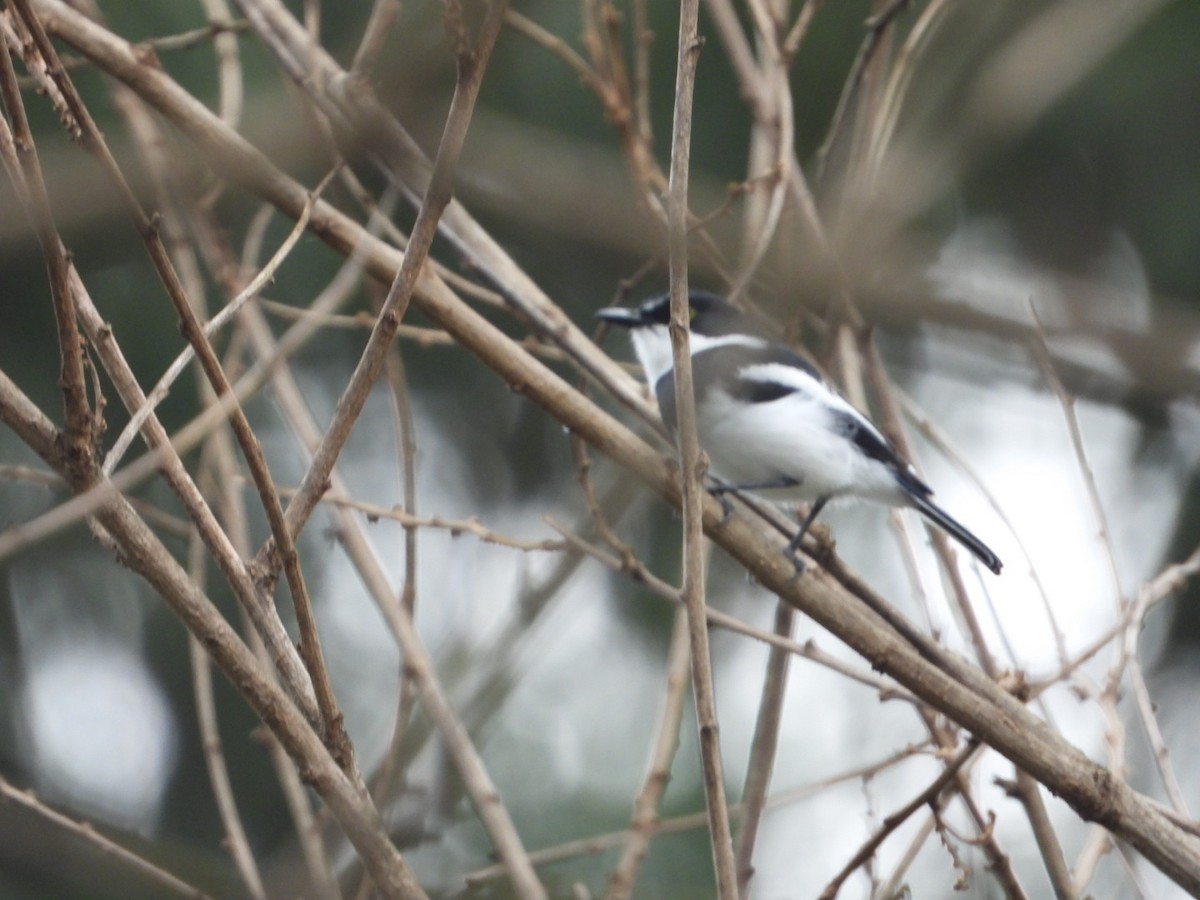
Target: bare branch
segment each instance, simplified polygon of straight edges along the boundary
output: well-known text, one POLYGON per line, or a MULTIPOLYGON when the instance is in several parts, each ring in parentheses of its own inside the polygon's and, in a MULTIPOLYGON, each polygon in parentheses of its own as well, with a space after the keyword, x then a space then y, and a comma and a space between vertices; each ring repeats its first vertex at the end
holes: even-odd
POLYGON ((0 799, 15 803, 31 811, 77 838, 98 848, 103 854, 113 857, 145 877, 170 894, 200 900, 211 900, 210 895, 183 881, 157 865, 106 837, 89 824, 76 821, 52 809, 37 799, 33 792, 18 789, 0 775, 0 799))
MULTIPOLYGON (((777 750, 781 719, 791 655, 779 646, 773 646, 770 651, 742 796, 743 814, 737 848, 737 874, 740 897, 749 897, 749 886, 754 873, 753 856, 760 822, 766 804, 772 771, 777 750)), ((773 633, 790 641, 795 617, 795 609, 781 603, 777 606, 773 633)))
POLYGON ((644 781, 635 799, 626 841, 617 864, 609 880, 605 900, 621 900, 632 896, 637 872, 648 851, 655 827, 659 820, 659 806, 670 778, 671 768, 679 741, 679 734, 686 693, 689 665, 689 634, 686 610, 681 605, 676 611, 668 655, 666 683, 660 712, 644 781))
POLYGON ((667 207, 669 230, 671 301, 671 333, 677 425, 677 444, 682 468, 683 560, 682 599, 687 615, 690 640, 693 698, 696 711, 702 769, 718 895, 723 900, 736 900, 739 894, 721 759, 719 724, 717 718, 705 607, 705 551, 703 545, 703 519, 704 479, 707 463, 698 445, 694 391, 689 351, 688 276, 688 180, 695 71, 702 43, 698 34, 698 0, 682 0, 680 16, 675 101, 667 207))
MULTIPOLYGON (((257 713, 273 729, 314 788, 323 797, 358 850, 381 891, 393 897, 424 897, 424 893, 387 835, 386 828, 370 801, 336 764, 321 741, 287 695, 274 684, 209 599, 202 594, 183 569, 119 494, 95 511, 95 522, 121 553, 121 562, 147 580, 196 636, 257 713)), ((78 491, 102 479, 97 471, 80 475, 69 467, 59 451, 53 426, 2 372, 0 372, 0 418, 78 491)))

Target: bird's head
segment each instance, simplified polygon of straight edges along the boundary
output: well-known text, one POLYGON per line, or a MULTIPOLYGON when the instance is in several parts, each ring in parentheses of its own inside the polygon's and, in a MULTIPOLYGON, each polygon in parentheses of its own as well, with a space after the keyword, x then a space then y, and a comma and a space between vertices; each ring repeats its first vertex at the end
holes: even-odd
MULTIPOLYGON (((596 314, 598 319, 629 329, 636 354, 646 373, 648 381, 652 385, 672 367, 672 350, 668 327, 670 320, 670 294, 663 294, 649 299, 633 308, 613 307, 600 309, 596 314)), ((750 319, 725 300, 715 294, 696 290, 689 293, 689 330, 692 337, 693 353, 713 339, 725 339, 735 336, 757 337, 760 331, 750 319)))

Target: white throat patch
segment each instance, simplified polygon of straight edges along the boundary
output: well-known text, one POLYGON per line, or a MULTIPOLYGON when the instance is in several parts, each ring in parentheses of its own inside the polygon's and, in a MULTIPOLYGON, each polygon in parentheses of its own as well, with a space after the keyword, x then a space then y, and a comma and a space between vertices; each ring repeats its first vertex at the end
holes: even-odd
MULTIPOLYGON (((661 377, 673 368, 673 355, 668 327, 663 324, 636 328, 631 331, 631 339, 638 359, 643 368, 649 385, 653 389, 661 377)), ((721 346, 736 345, 758 348, 767 346, 768 342, 755 336, 744 334, 733 334, 718 336, 703 335, 692 332, 689 336, 690 356, 721 346)))

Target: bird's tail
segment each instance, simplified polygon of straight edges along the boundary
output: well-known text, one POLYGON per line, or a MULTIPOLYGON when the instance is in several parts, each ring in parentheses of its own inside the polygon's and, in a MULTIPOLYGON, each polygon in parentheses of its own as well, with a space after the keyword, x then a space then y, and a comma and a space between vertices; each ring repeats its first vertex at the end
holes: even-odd
POLYGON ((996 574, 1000 574, 1002 563, 996 554, 976 536, 947 513, 927 498, 909 493, 911 502, 918 511, 974 554, 986 567, 996 574))

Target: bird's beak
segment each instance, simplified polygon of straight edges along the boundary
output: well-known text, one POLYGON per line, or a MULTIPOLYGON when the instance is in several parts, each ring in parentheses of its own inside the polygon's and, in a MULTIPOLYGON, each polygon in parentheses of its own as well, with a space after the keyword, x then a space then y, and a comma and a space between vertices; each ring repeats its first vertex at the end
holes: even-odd
POLYGON ((595 313, 595 317, 615 325, 630 328, 642 324, 642 317, 640 312, 636 309, 617 307, 601 308, 595 313))

